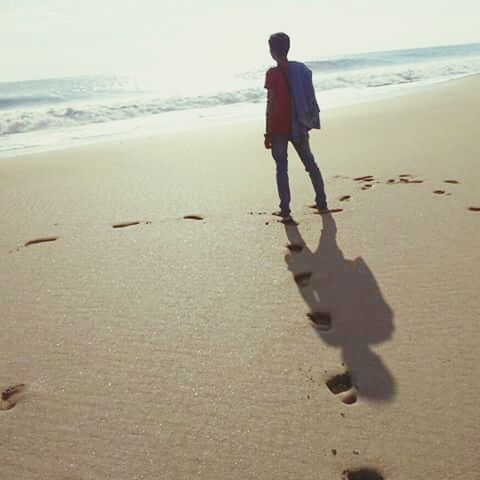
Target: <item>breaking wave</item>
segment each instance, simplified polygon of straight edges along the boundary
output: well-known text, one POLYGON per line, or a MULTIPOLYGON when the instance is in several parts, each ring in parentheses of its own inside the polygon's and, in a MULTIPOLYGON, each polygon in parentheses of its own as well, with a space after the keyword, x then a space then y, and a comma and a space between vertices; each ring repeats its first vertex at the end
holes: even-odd
POLYGON ((189 97, 174 97, 166 99, 161 98, 155 99, 141 99, 129 102, 117 102, 101 104, 79 104, 75 106, 65 106, 53 108, 40 108, 20 111, 10 110, 0 114, 0 135, 5 135, 54 128, 63 128, 78 125, 83 125, 129 119, 159 114, 167 112, 190 109, 203 108, 247 102, 254 103, 263 101, 265 93, 261 88, 227 92, 222 92, 217 95, 189 97))
MULTIPOLYGON (((176 111, 245 103, 259 103, 265 100, 263 81, 266 68, 250 70, 222 85, 222 90, 199 94, 172 94, 166 85, 156 91, 144 91, 133 81, 118 77, 84 77, 23 82, 0 83, 0 136, 13 135, 28 132, 59 129, 145 117, 176 111)), ((381 87, 394 87, 398 85, 434 82, 480 72, 480 44, 471 45, 372 53, 339 57, 306 63, 312 71, 316 90, 322 94, 346 89, 355 93, 381 87)))

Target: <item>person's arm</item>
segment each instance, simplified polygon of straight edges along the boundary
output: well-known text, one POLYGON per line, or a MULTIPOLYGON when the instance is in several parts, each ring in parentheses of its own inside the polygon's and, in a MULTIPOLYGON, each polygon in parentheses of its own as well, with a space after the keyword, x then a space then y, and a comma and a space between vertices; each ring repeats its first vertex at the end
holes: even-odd
POLYGON ((264 136, 265 140, 264 139, 265 148, 270 149, 271 147, 271 139, 270 122, 272 107, 273 97, 273 93, 270 89, 267 92, 267 96, 266 119, 266 128, 265 132, 266 132, 264 136))
POLYGON ((273 103, 273 92, 271 88, 271 79, 268 71, 266 75, 265 83, 265 87, 267 90, 267 95, 266 118, 266 125, 264 138, 264 142, 265 148, 270 149, 271 147, 271 139, 270 122, 273 103))
POLYGON ((310 123, 309 126, 311 128, 320 128, 320 120, 319 115, 320 109, 316 98, 315 89, 313 83, 312 73, 311 70, 307 69, 307 73, 305 87, 305 94, 307 95, 308 103, 308 119, 310 123))

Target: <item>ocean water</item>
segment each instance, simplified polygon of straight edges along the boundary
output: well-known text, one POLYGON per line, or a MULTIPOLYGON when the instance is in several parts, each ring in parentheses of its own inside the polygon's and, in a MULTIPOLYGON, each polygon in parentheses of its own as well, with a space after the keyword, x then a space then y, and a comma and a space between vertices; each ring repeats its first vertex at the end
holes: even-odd
MULTIPOLYGON (((0 156, 9 156, 114 138, 195 128, 265 115, 264 74, 269 65, 265 65, 232 75, 225 75, 219 65, 219 72, 192 72, 166 71, 158 78, 136 78, 117 76, 90 76, 0 83, 0 156)), ((474 44, 334 56, 305 62, 313 72, 313 79, 321 109, 397 95, 416 88, 480 72, 480 44, 474 44)))

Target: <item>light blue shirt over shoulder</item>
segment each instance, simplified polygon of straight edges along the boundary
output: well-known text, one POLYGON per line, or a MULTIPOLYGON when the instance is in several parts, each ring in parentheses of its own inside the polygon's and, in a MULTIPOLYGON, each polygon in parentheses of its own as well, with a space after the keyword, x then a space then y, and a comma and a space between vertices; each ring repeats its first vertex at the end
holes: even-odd
POLYGON ((320 110, 315 95, 312 78, 312 72, 306 65, 300 62, 292 61, 288 61, 288 75, 292 105, 292 138, 295 140, 306 136, 310 129, 321 129, 320 120, 320 110))

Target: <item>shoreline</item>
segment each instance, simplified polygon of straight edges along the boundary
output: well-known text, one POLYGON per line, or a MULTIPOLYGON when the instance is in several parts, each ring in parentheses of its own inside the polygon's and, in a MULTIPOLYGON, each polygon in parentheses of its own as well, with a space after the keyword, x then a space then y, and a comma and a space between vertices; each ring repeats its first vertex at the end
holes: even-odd
MULTIPOLYGON (((107 143, 114 143, 155 136, 188 133, 194 131, 263 120, 265 104, 263 102, 260 107, 254 104, 242 104, 242 110, 238 104, 188 110, 183 110, 165 113, 158 116, 128 120, 117 121, 117 128, 132 122, 133 131, 116 133, 95 134, 76 141, 71 140, 68 145, 62 144, 57 145, 22 147, 15 149, 0 152, 0 162, 6 159, 22 157, 42 153, 65 150, 107 143), (135 123, 145 121, 151 125, 135 126, 135 123), (161 127, 167 130, 160 131, 161 127), (260 110, 256 113, 252 113, 256 110, 260 110), (181 121, 184 125, 180 126, 181 121)), ((320 106, 322 113, 353 107, 357 105, 370 104, 385 101, 393 100, 399 97, 413 95, 434 89, 443 87, 459 81, 480 75, 480 74, 468 74, 452 79, 445 79, 428 82, 427 84, 398 84, 394 90, 389 88, 387 93, 374 92, 370 95, 362 94, 356 101, 352 98, 345 104, 340 103, 332 106, 324 107, 320 106)), ((82 127, 81 128, 101 129, 107 125, 101 123, 82 127)))

